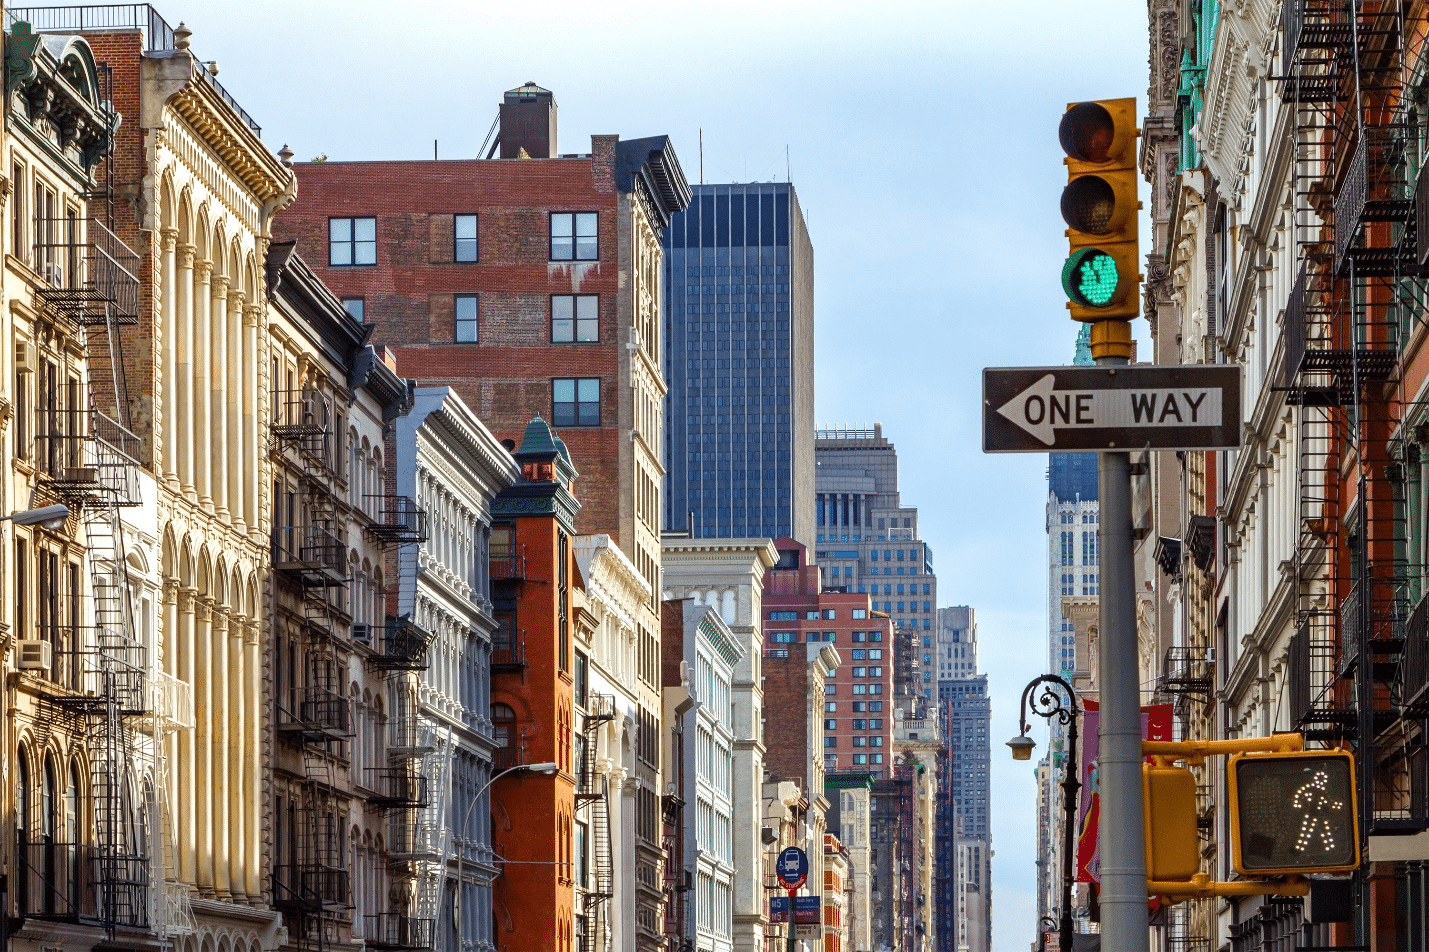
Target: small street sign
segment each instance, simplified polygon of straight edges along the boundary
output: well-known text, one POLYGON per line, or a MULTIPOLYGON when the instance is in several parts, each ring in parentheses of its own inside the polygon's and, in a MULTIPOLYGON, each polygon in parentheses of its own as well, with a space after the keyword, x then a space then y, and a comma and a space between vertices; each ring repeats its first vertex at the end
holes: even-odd
POLYGON ((1105 367, 986 368, 983 373, 983 450, 988 453, 1135 450, 1197 450, 1238 448, 1242 427, 1239 367, 1222 365, 1160 366, 1127 366, 1105 367))
MULTIPOLYGON (((820 896, 793 896, 796 925, 819 925, 822 921, 820 896)), ((770 923, 788 923, 790 896, 770 896, 770 923)))
POLYGON ((796 889, 804 883, 808 875, 809 865, 806 853, 800 847, 787 847, 779 854, 776 864, 776 875, 782 885, 788 889, 796 889))

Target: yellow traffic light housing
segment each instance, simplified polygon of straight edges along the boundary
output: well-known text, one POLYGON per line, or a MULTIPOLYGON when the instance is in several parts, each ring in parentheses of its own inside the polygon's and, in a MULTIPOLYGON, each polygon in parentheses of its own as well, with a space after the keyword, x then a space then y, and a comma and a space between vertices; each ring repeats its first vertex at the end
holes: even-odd
MULTIPOLYGON (((1062 281, 1072 318, 1081 321, 1128 320, 1139 316, 1141 279, 1139 271, 1137 138, 1135 98, 1074 103, 1068 107, 1059 127, 1059 140, 1067 155, 1068 183, 1061 198, 1061 211, 1068 228, 1070 254, 1062 270, 1062 281)), ((1126 355, 1130 353, 1128 332, 1126 355)))
POLYGON ((1232 857, 1235 870, 1242 875, 1263 876, 1349 873, 1360 864, 1357 796, 1353 755, 1349 752, 1324 750, 1274 753, 1247 753, 1232 757, 1229 764, 1229 785, 1232 857))
POLYGON ((1189 881, 1198 873, 1200 849, 1197 822, 1196 784, 1194 774, 1187 768, 1143 763, 1144 816, 1148 879, 1157 882, 1176 882, 1189 881))

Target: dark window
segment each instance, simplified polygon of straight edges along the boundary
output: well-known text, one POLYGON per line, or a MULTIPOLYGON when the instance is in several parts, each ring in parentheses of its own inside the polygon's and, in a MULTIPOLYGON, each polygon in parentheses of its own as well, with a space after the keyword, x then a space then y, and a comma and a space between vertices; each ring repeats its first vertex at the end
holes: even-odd
POLYGON ((550 260, 598 260, 597 212, 564 212, 550 214, 550 260))
POLYGON ((351 298, 342 298, 341 302, 344 308, 353 319, 359 322, 364 322, 365 318, 365 299, 361 297, 355 297, 351 298))
POLYGON ((329 266, 368 266, 376 264, 376 217, 363 217, 359 218, 329 218, 329 266))
POLYGON ((454 216, 454 261, 461 263, 477 262, 478 258, 478 249, 477 216, 473 214, 459 214, 454 216))
POLYGON ((556 426, 598 426, 600 422, 600 380, 596 378, 559 378, 552 381, 553 409, 553 421, 556 426))
POLYGON ((476 294, 461 294, 454 297, 455 341, 461 343, 478 343, 478 299, 476 294))
POLYGON ((551 297, 551 338, 553 342, 592 342, 598 340, 598 295, 556 295, 551 297))

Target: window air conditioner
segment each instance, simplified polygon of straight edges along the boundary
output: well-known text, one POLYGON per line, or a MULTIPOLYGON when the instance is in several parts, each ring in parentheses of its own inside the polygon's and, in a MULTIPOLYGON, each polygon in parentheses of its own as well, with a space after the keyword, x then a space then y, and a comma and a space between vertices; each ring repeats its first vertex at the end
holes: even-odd
POLYGON ((35 345, 32 341, 22 340, 16 340, 14 353, 15 371, 19 373, 31 373, 36 370, 37 358, 35 345))
POLYGON ((351 641, 369 646, 373 644, 374 634, 373 625, 365 623, 354 623, 351 627, 351 641))
POLYGON ((52 667, 51 646, 49 642, 41 640, 19 640, 18 645, 18 667, 22 670, 48 670, 52 667))

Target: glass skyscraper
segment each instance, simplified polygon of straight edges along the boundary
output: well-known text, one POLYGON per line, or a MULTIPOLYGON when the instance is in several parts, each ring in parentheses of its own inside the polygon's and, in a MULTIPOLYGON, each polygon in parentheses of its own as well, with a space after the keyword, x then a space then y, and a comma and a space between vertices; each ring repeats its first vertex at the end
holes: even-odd
POLYGON ((664 236, 666 426, 664 528, 679 531, 692 524, 695 537, 712 538, 789 536, 807 545, 814 540, 813 252, 795 190, 790 184, 696 185, 687 210, 674 216, 664 236))

